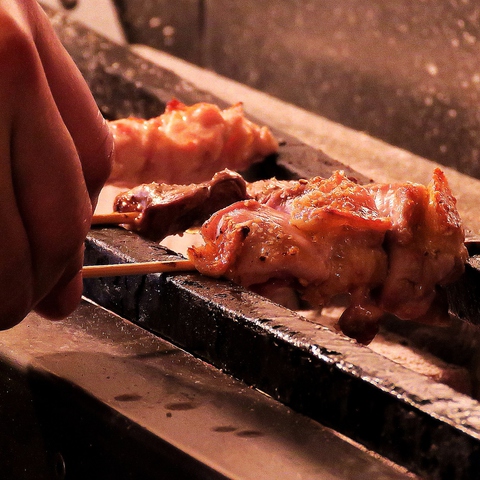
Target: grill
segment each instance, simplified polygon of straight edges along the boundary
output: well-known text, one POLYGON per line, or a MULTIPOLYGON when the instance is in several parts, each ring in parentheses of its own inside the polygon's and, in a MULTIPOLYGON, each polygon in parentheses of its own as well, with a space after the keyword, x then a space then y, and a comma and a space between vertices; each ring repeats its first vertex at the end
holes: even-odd
MULTIPOLYGON (((382 466, 372 473, 385 478, 410 477, 403 469, 426 478, 477 479, 480 466, 480 407, 476 399, 458 393, 450 387, 414 372, 299 315, 231 283, 188 273, 106 278, 85 280, 85 295, 88 299, 227 374, 223 382, 231 382, 230 376, 268 395, 276 409, 285 406, 300 415, 307 435, 312 433, 310 421, 323 425, 353 441, 347 445, 355 452, 367 449, 391 461, 400 468, 382 466)), ((105 116, 112 119, 132 115, 148 118, 161 113, 167 101, 174 97, 188 104, 205 100, 225 107, 227 102, 207 91, 202 91, 171 71, 156 65, 47 9, 62 41, 79 66, 105 116)), ((450 351, 445 350, 446 342, 441 342, 445 359, 450 361, 460 354, 462 365, 476 369, 478 336, 477 327, 469 325, 479 323, 478 287, 479 269, 476 245, 472 243, 466 274, 447 291, 452 312, 462 320, 442 332, 430 327, 427 335, 450 338, 450 351)), ((279 178, 297 178, 318 175, 328 176, 334 169, 341 169, 365 182, 369 179, 283 131, 272 128, 282 142, 278 157, 268 159, 247 173, 252 178, 275 176, 279 178)), ((122 229, 93 229, 86 240, 86 264, 104 264, 179 258, 176 253, 122 229)), ((204 461, 183 472, 186 477, 216 478, 230 475, 204 461)), ((398 323, 392 318, 384 327, 413 338, 425 338, 425 328, 398 323)), ((333 478, 371 478, 372 472, 362 471, 358 477, 353 470, 334 472, 333 478)), ((179 466, 190 453, 180 448, 166 452, 179 466)), ((154 437, 133 433, 142 439, 141 448, 133 442, 131 451, 157 444, 154 437)), ((343 459, 346 451, 332 443, 331 452, 343 459)), ((108 438, 113 449, 126 450, 112 438, 108 438)), ((351 461, 358 466, 363 461, 350 451, 351 461)), ((33 385, 40 389, 43 380, 34 376, 33 385)), ((278 420, 286 425, 288 415, 278 414, 278 420)), ((256 478, 270 478, 258 470, 256 478)), ((280 472, 271 471, 271 478, 279 478, 280 472)), ((113 319, 103 321, 118 327, 113 319)), ((299 467, 300 472, 308 478, 308 472, 299 467)), ((312 453, 307 440, 306 452, 312 453)), ((97 321, 96 328, 101 330, 101 322, 97 321)), ((98 425, 94 431, 101 435, 98 425)))

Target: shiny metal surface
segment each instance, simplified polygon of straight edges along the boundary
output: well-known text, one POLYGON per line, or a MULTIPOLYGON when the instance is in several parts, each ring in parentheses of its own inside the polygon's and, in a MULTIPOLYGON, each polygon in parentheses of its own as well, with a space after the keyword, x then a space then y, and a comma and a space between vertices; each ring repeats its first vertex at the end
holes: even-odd
POLYGON ((8 418, 13 427, 0 432, 0 443, 15 442, 15 455, 8 458, 0 454, 1 471, 16 473, 15 478, 64 478, 96 478, 227 478, 250 479, 403 479, 412 477, 314 421, 301 415, 131 323, 86 302, 65 321, 50 322, 32 313, 24 323, 0 334, 0 378, 8 388, 1 391, 1 422, 8 418), (33 439, 27 445, 15 436, 26 433, 33 439), (17 408, 27 399, 26 407, 17 408))

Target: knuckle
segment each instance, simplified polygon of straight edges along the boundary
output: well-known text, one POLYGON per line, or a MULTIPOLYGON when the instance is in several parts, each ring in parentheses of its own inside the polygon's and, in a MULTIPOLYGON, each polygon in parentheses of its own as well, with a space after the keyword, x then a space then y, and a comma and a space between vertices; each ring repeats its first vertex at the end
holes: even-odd
POLYGON ((97 195, 109 177, 111 172, 115 154, 115 148, 113 135, 107 123, 103 120, 99 129, 98 142, 92 145, 93 149, 87 152, 81 157, 86 183, 91 196, 97 195))

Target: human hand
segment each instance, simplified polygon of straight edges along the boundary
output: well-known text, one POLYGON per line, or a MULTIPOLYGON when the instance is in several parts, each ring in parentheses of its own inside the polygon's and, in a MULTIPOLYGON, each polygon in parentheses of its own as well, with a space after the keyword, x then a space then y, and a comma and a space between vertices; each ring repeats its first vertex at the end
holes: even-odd
POLYGON ((0 238, 0 328, 8 328, 20 322, 32 309, 49 318, 61 318, 72 312, 79 303, 82 291, 83 248, 98 194, 110 172, 113 141, 107 125, 100 113, 86 84, 77 68, 58 40, 46 16, 35 0, 0 0, 0 183, 0 203, 3 209, 3 230, 0 238))

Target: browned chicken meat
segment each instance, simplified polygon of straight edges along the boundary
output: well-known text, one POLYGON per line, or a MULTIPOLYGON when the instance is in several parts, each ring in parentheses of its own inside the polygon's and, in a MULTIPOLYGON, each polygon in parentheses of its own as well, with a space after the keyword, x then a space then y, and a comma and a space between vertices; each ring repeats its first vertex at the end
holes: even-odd
POLYGON ((463 270, 467 254, 461 220, 456 209, 456 201, 451 192, 444 174, 440 169, 435 169, 431 183, 427 187, 416 184, 406 184, 374 185, 367 187, 374 197, 379 213, 391 219, 392 225, 386 235, 384 244, 389 260, 389 269, 382 288, 379 305, 403 319, 423 319, 423 321, 441 321, 440 312, 430 310, 442 300, 437 293, 437 285, 445 285, 456 279, 463 270))
POLYGON ((216 277, 225 277, 254 290, 275 281, 292 286, 315 307, 325 306, 340 296, 348 294, 350 301, 339 321, 339 326, 343 332, 363 343, 370 343, 378 330, 378 323, 383 314, 390 313, 404 319, 433 322, 440 321, 448 315, 437 289, 454 280, 462 273, 467 255, 462 226, 456 208, 456 204, 442 170, 436 169, 431 183, 427 186, 409 183, 398 185, 379 184, 360 186, 337 171, 330 179, 317 178, 290 182, 270 181, 250 184, 248 190, 253 199, 235 203, 214 214, 201 228, 205 245, 189 248, 189 256, 201 273, 216 277))
POLYGON ((246 183, 242 176, 229 170, 223 170, 213 176, 210 181, 197 184, 183 185, 174 185, 153 183, 140 185, 117 196, 114 205, 114 210, 120 212, 138 212, 139 214, 134 223, 127 227, 152 240, 159 241, 169 235, 179 234, 192 227, 199 226, 215 212, 233 203, 247 198, 246 183))
POLYGON ((440 324, 448 318, 447 305, 438 288, 456 279, 463 271, 467 253, 464 243, 464 233, 454 199, 442 170, 436 169, 428 186, 413 183, 360 185, 337 171, 328 179, 317 177, 309 180, 281 181, 275 179, 259 181, 247 184, 239 174, 226 170, 218 173, 208 182, 186 185, 150 184, 142 185, 117 197, 115 209, 122 212, 135 211, 141 213, 131 228, 146 237, 157 240, 199 225, 209 217, 202 230, 204 245, 190 248, 189 255, 198 270, 205 275, 227 278, 276 300, 295 290, 311 305, 319 308, 347 295, 350 301, 339 321, 339 326, 343 332, 363 343, 370 343, 378 330, 379 319, 387 312, 403 319, 440 324))
POLYGON ((175 184, 187 184, 207 181, 217 172, 226 168, 236 171, 243 171, 252 164, 278 151, 278 143, 268 128, 264 126, 260 127, 246 118, 241 103, 223 110, 214 104, 203 103, 187 106, 174 99, 167 106, 165 112, 158 117, 147 120, 136 118, 129 118, 113 121, 109 124, 114 137, 116 153, 108 184, 131 188, 141 184, 153 182, 175 184))

